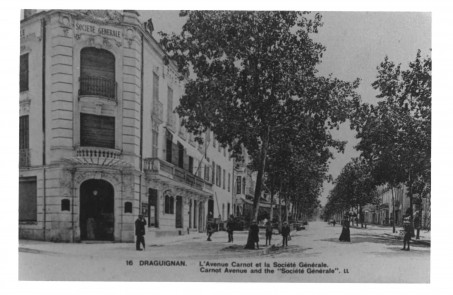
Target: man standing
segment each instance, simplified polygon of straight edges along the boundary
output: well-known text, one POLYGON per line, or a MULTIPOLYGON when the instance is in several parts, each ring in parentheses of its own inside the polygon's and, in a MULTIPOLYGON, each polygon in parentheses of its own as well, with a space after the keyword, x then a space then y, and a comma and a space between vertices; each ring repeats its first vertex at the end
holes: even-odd
POLYGON ((227 223, 228 240, 228 242, 233 242, 233 237, 234 225, 234 217, 235 216, 231 215, 227 223))
POLYGON ((282 243, 282 247, 288 247, 288 237, 290 234, 290 228, 287 222, 284 222, 283 224, 282 231, 281 233, 283 238, 282 243))
POLYGON ((403 247, 401 250, 411 251, 410 250, 410 242, 411 238, 412 230, 410 215, 408 214, 407 216, 403 218, 404 237, 403 238, 403 247), (407 248, 406 250, 406 246, 407 244, 407 248))
POLYGON ((145 219, 144 219, 143 215, 139 215, 137 220, 135 221, 135 225, 136 245, 136 250, 139 251, 143 251, 145 248, 145 242, 144 238, 145 232, 145 225, 147 224, 145 219), (142 244, 143 248, 144 249, 140 249, 140 244, 142 244))

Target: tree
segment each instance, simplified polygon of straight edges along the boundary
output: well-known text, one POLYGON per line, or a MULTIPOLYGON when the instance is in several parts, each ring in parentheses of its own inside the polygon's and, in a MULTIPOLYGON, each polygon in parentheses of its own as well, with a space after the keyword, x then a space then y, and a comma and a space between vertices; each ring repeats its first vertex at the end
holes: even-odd
POLYGON ((335 209, 348 210, 351 208, 358 208, 359 213, 362 213, 362 207, 370 203, 374 202, 376 188, 375 181, 371 173, 372 170, 368 164, 363 159, 355 158, 348 163, 343 168, 339 176, 336 178, 334 187, 330 193, 326 207, 330 214, 335 213, 335 209), (338 208, 334 208, 333 204, 337 204, 338 208))
POLYGON ((382 99, 376 106, 365 104, 358 107, 350 128, 355 128, 360 141, 357 148, 373 167, 373 173, 377 182, 381 184, 387 183, 392 188, 404 182, 409 188, 410 207, 412 215, 412 196, 414 192, 424 196, 429 196, 431 177, 431 92, 431 57, 422 58, 418 50, 415 61, 409 63, 409 67, 406 71, 401 69, 401 64, 396 65, 386 57, 378 68, 377 80, 371 85, 381 93, 376 97, 382 99))
MULTIPOLYGON (((257 165, 257 177, 255 193, 253 219, 257 218, 263 178, 269 146, 273 144, 274 136, 290 125, 293 129, 316 128, 328 133, 328 128, 334 128, 348 117, 349 113, 347 107, 351 97, 358 98, 354 91, 359 82, 349 83, 330 77, 321 77, 317 75, 316 65, 321 62, 324 46, 312 40, 310 35, 315 33, 322 24, 321 15, 317 13, 313 17, 305 12, 283 11, 181 11, 180 16, 188 18, 180 35, 161 33, 161 44, 171 59, 177 64, 179 72, 189 77, 177 111, 187 129, 196 135, 200 135, 207 130, 212 130, 221 144, 230 147, 235 153, 239 153, 242 147, 246 148, 257 165)), ((330 139, 329 144, 339 145, 330 139)), ((201 142, 201 136, 196 139, 201 142)))

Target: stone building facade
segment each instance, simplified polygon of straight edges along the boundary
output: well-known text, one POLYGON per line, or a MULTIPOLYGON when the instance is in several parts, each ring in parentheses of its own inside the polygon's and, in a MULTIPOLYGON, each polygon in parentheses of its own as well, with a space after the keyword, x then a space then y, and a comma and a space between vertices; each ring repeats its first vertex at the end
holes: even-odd
POLYGON ((85 240, 105 240, 129 242, 134 240, 134 222, 138 214, 144 214, 148 221, 148 236, 181 235, 205 230, 209 209, 226 220, 221 208, 232 208, 231 190, 233 162, 225 149, 220 152, 207 135, 204 145, 196 144, 192 135, 187 133, 174 110, 184 92, 184 79, 180 79, 174 64, 166 58, 165 54, 152 35, 153 27, 151 21, 143 23, 136 11, 52 10, 26 15, 21 22, 20 73, 20 123, 19 238, 74 242, 85 240), (220 176, 220 182, 214 182, 220 176))

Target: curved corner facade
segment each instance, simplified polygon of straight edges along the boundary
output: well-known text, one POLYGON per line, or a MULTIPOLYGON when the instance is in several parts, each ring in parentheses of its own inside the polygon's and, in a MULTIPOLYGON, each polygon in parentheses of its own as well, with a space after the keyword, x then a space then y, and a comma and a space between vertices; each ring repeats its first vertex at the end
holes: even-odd
POLYGON ((188 234, 192 231, 205 231, 207 218, 218 218, 223 222, 232 211, 232 192, 233 162, 225 148, 213 147, 214 135, 207 134, 203 145, 196 144, 193 135, 187 133, 174 110, 184 92, 184 85, 172 63, 165 62, 164 53, 153 37, 150 27, 140 21, 138 12, 132 11, 74 11, 52 10, 31 15, 21 22, 20 73, 20 129, 19 238, 73 242, 88 240, 104 240, 130 242, 134 240, 134 222, 138 214, 143 214, 148 220, 148 235, 153 237, 188 234))

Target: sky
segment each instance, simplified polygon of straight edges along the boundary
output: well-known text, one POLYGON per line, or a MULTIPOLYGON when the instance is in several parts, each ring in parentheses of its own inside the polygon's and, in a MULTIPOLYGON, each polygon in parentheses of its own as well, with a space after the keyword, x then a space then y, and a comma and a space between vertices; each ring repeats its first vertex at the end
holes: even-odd
MULTIPOLYGON (((322 62, 318 67, 319 73, 323 75, 333 74, 333 76, 346 81, 353 81, 360 77, 361 83, 357 91, 361 96, 363 102, 377 103, 376 95, 379 93, 373 89, 371 85, 375 80, 377 73, 376 67, 384 60, 385 56, 396 63, 401 63, 404 69, 415 57, 418 49, 421 49, 422 56, 431 55, 431 13, 427 12, 322 12, 324 25, 313 38, 327 47, 323 57, 322 62)), ((353 148, 358 142, 346 121, 337 132, 335 129, 332 133, 335 138, 348 141, 344 153, 338 153, 334 151, 334 158, 330 163, 329 174, 336 178, 347 162, 360 154, 353 148)), ((178 16, 179 11, 139 11, 142 21, 152 18, 155 30, 154 37, 159 37, 155 32, 163 31, 167 33, 179 33, 185 20, 178 16)), ((332 183, 324 182, 321 199, 321 204, 325 205, 329 191, 333 188, 332 183)))

